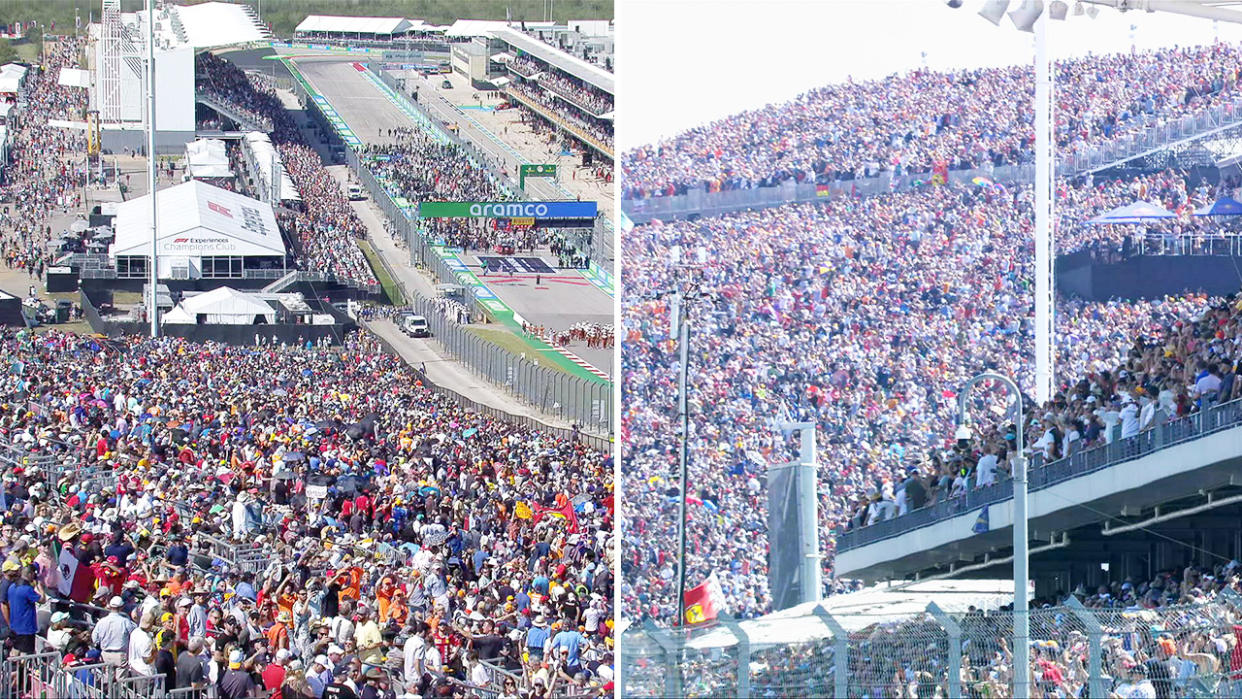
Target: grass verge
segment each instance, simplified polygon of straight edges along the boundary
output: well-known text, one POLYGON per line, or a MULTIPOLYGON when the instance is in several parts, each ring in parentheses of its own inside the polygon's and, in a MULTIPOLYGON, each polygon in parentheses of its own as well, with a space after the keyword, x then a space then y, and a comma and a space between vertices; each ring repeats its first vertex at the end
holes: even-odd
POLYGON ((399 286, 389 273, 387 268, 369 241, 359 239, 358 244, 368 261, 391 304, 395 306, 405 306, 405 300, 399 286))

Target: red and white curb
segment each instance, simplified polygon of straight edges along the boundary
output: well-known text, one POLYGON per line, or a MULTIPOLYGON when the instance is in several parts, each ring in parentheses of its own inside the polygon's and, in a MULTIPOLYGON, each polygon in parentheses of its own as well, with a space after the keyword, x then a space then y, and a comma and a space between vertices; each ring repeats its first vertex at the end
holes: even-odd
POLYGON ((610 376, 605 372, 598 369, 571 351, 566 348, 553 343, 550 335, 544 335, 539 338, 549 345, 555 350, 574 363, 589 372, 605 380, 611 380, 610 376))

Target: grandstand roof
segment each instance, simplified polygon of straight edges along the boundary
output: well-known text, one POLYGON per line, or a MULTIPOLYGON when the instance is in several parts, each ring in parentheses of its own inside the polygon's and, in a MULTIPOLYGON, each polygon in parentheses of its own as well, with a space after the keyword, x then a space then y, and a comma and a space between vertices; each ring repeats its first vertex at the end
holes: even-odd
MULTIPOLYGON (((740 622, 752 645, 803 643, 831 636, 829 630, 813 613, 814 606, 822 606, 848 631, 853 632, 872 625, 896 622, 925 612, 929 603, 934 602, 945 612, 966 612, 970 606, 994 609, 1013 601, 1013 580, 964 579, 931 581, 896 587, 881 584, 857 592, 832 596, 816 603, 803 604, 755 619, 740 622)), ((718 648, 736 644, 736 638, 724 627, 702 635, 687 645, 696 648, 718 648)))
POLYGON ((601 68, 546 44, 539 40, 508 27, 492 31, 492 35, 518 49, 537 58, 615 96, 615 77, 601 68))
POLYGON ((270 39, 270 33, 249 10, 249 6, 222 2, 206 2, 193 5, 178 6, 166 5, 175 14, 176 20, 172 24, 180 45, 188 45, 196 49, 204 49, 266 40, 270 39))
POLYGON ((407 19, 400 17, 371 17, 320 15, 309 15, 295 28, 295 32, 326 32, 387 35, 400 33, 425 26, 420 20, 417 26, 407 19))
MULTIPOLYGON (((492 36, 496 31, 508 29, 511 23, 503 20, 458 19, 446 30, 446 36, 453 37, 465 37, 492 36)), ((549 28, 555 26, 554 22, 525 22, 528 28, 540 27, 549 28)))

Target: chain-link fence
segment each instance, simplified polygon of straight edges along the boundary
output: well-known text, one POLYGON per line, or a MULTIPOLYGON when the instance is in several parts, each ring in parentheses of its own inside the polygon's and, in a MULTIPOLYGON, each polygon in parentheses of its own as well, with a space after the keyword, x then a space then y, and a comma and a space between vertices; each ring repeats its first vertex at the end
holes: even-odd
MULTIPOLYGON (((741 622, 726 617, 712 627, 681 630, 659 629, 650 624, 623 633, 622 695, 627 697, 790 696, 879 697, 1013 697, 1013 613, 1007 611, 946 613, 931 603, 925 612, 906 616, 830 613, 821 605, 802 616, 777 615, 741 622)), ((1227 587, 1209 602, 1146 609, 1090 608, 1071 597, 1064 605, 1029 610, 1030 696, 1049 697, 1155 696, 1160 697, 1242 697, 1242 598, 1227 587)))

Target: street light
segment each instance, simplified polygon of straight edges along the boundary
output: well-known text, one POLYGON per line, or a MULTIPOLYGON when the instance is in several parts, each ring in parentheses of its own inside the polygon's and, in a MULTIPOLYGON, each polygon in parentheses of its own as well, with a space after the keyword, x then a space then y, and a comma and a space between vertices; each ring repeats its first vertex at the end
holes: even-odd
POLYGON ((1017 451, 1014 461, 1013 476, 1013 559, 1014 581, 1014 622, 1013 643, 1014 665, 1014 697, 1031 696, 1029 692, 1030 666, 1029 643, 1029 624, 1027 591, 1029 575, 1029 563, 1026 460, 1023 453, 1024 443, 1024 426, 1021 391, 1012 379, 996 373, 983 373, 969 380, 958 396, 958 417, 959 427, 954 437, 960 441, 970 439, 969 419, 966 413, 966 403, 969 392, 977 384, 986 381, 1001 382, 1017 401, 1016 438, 1015 444, 1017 451))

